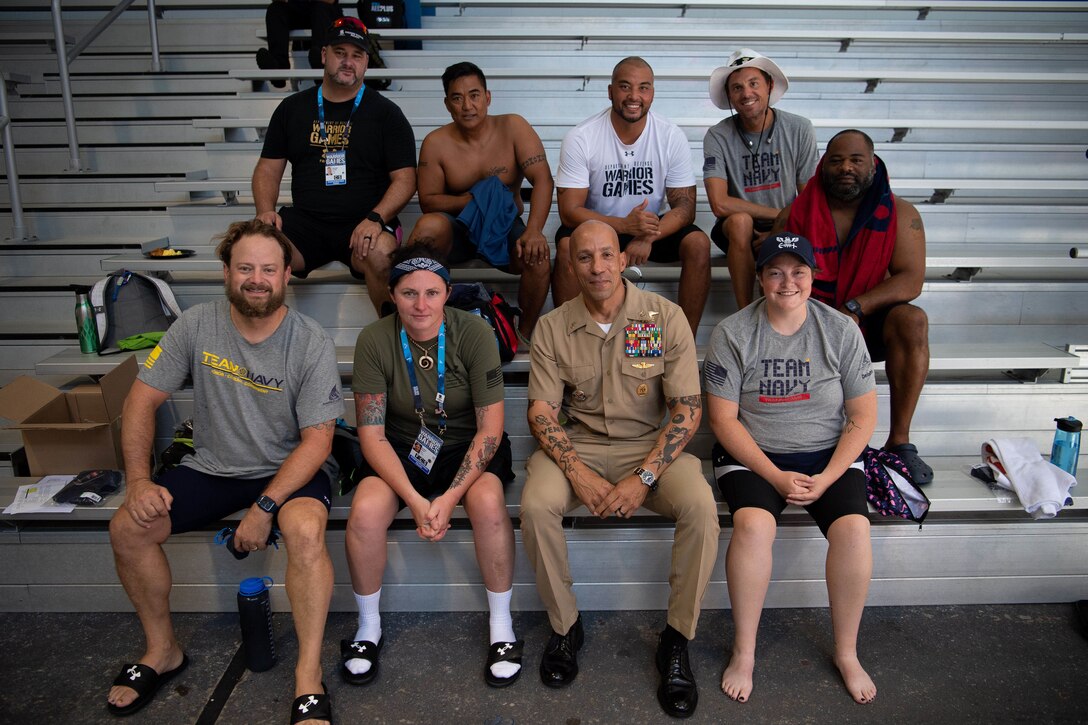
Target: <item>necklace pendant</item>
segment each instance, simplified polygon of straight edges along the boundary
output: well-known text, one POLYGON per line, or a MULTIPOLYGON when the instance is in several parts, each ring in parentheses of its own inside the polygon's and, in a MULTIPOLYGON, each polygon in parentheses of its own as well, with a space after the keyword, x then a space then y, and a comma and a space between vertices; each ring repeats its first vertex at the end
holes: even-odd
POLYGON ((434 366, 434 359, 426 353, 418 359, 418 366, 424 370, 428 370, 434 366))

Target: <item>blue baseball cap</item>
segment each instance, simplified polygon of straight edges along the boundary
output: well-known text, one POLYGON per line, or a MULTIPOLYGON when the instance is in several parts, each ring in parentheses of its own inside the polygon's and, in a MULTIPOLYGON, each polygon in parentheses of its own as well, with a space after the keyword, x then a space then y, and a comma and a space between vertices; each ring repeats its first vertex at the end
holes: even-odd
POLYGON ((789 253, 798 257, 808 266, 813 269, 817 267, 811 242, 806 237, 785 231, 767 237, 762 243, 756 261, 756 268, 758 272, 773 258, 781 253, 789 253))

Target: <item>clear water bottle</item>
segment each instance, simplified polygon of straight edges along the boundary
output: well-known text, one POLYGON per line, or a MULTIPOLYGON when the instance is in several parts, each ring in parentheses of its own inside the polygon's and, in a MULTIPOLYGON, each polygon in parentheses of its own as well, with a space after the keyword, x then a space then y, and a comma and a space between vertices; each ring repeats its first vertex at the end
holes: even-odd
POLYGON ((250 671, 257 672, 266 671, 275 665, 276 661, 273 626, 268 587, 274 583, 270 577, 251 577, 242 581, 237 596, 243 647, 246 666, 250 671))
POLYGON ((80 344, 81 353, 95 353, 99 351, 99 341, 95 313, 89 299, 90 287, 82 286, 73 286, 76 295, 75 316, 80 344))
POLYGON ((1075 477, 1078 462, 1082 422, 1070 416, 1065 418, 1058 418, 1054 419, 1057 424, 1051 453, 1050 462, 1056 466, 1064 470, 1075 477))

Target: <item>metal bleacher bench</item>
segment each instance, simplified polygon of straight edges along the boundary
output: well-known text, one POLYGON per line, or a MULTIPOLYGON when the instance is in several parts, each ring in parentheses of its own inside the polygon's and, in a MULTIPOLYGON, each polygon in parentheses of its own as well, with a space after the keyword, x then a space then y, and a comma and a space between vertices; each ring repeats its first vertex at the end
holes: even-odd
MULTIPOLYGON (((790 82, 857 82, 865 84, 864 92, 871 93, 882 82, 898 83, 1035 84, 1075 85, 1088 83, 1088 72, 1028 72, 1024 71, 998 72, 977 71, 972 69, 947 71, 881 69, 863 70, 839 69, 789 69, 790 82)), ((591 79, 611 79, 612 68, 576 69, 521 68, 488 68, 488 79, 579 79, 586 85, 591 79)), ((228 74, 231 78, 249 81, 274 80, 315 80, 321 78, 323 71, 319 69, 264 70, 259 69, 231 69, 228 74)), ((367 75, 373 79, 424 80, 441 78, 444 68, 387 68, 367 70, 367 75)), ((708 66, 682 69, 666 68, 655 69, 654 75, 657 80, 706 80, 712 68, 708 66)), ((509 31, 479 30, 480 39, 516 39, 520 38, 509 31)), ((556 37, 582 37, 576 33, 555 31, 556 37)), ((433 32, 432 31, 383 31, 387 34, 433 32)), ((445 29, 433 31, 435 38, 444 38, 445 29)), ((1079 42, 1088 42, 1088 32, 1081 35, 1079 42)), ((408 38, 412 35, 397 36, 408 38)))
MULTIPOLYGON (((1078 367, 1081 362, 1078 356, 1043 343, 954 343, 931 344, 930 371, 990 371, 1064 369, 1078 367)), ((122 356, 100 356, 94 353, 84 354, 76 347, 43 359, 35 365, 36 375, 102 375, 112 370, 122 356)), ((353 347, 336 347, 337 366, 343 379, 350 380, 354 353, 353 347)), ((528 373, 529 359, 527 353, 519 353, 512 361, 504 365, 504 373, 528 373)), ((138 362, 142 363, 149 351, 135 352, 138 362)), ((701 363, 705 351, 701 345, 697 354, 701 363)), ((880 362, 873 364, 877 370, 883 370, 884 364, 880 362)))

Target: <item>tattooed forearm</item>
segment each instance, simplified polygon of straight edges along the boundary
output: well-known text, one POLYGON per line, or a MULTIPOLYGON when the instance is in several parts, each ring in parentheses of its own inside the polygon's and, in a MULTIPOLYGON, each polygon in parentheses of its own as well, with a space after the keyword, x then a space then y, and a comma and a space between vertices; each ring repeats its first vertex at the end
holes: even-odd
POLYGON ((385 422, 386 400, 386 393, 378 394, 365 394, 360 396, 357 400, 357 413, 358 425, 363 426, 373 425, 376 426, 384 426, 385 422))
MULTIPOLYGON (((546 452, 564 472, 569 478, 574 471, 576 465, 579 461, 578 455, 572 443, 554 415, 537 414, 530 419, 530 428, 534 437, 538 442, 542 450, 546 452)), ((529 400, 530 409, 537 403, 546 404, 550 411, 558 411, 560 404, 549 401, 539 401, 529 400)))
POLYGON ((687 187, 683 188, 672 188, 666 189, 666 196, 670 209, 681 212, 685 216, 694 220, 696 195, 694 187, 687 187))
POLYGON ((546 158, 544 154, 540 154, 529 157, 521 163, 521 169, 524 170, 533 165, 543 162, 546 158))
POLYGON ((694 435, 702 401, 701 396, 695 395, 676 398, 667 398, 666 402, 671 414, 669 423, 663 431, 658 442, 659 449, 651 460, 651 464, 662 468, 672 463, 694 435))

